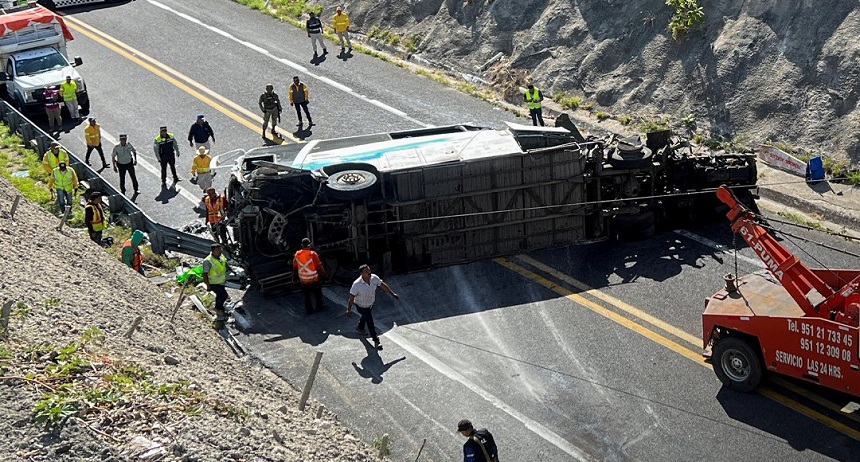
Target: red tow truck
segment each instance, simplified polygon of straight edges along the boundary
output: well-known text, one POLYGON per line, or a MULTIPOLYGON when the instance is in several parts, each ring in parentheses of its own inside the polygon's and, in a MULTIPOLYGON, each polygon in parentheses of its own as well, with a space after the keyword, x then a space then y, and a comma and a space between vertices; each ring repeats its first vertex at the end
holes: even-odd
POLYGON ((860 306, 860 270, 840 270, 809 268, 783 246, 756 221, 756 215, 741 203, 727 187, 723 186, 717 190, 717 197, 728 206, 732 230, 744 239, 766 266, 766 270, 737 278, 728 274, 724 289, 705 299, 703 318, 703 338, 705 350, 711 345, 711 358, 714 371, 723 384, 732 389, 745 392, 751 391, 759 385, 766 370, 814 383, 860 397, 860 331, 858 325, 860 306))

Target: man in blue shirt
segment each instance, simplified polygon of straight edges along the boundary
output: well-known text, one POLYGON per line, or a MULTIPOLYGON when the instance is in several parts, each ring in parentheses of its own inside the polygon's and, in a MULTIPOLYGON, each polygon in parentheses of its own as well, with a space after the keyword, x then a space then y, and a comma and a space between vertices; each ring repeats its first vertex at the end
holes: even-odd
POLYGON ((189 146, 195 147, 195 142, 197 148, 205 146, 207 150, 211 149, 209 139, 213 142, 215 141, 214 133, 209 123, 205 119, 203 114, 198 114, 196 122, 190 128, 188 136, 189 146))

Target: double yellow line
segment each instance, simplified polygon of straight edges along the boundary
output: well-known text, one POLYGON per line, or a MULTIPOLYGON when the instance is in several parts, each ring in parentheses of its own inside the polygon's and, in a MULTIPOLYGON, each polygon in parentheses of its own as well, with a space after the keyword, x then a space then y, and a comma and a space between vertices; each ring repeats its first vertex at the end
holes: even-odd
MULTIPOLYGON (((661 345, 702 366, 710 368, 700 352, 701 339, 690 334, 616 298, 588 286, 584 283, 530 257, 522 255, 511 258, 499 258, 494 260, 499 264, 606 318, 661 345), (654 327, 698 349, 692 349, 615 311, 588 299, 585 295, 598 299, 628 315, 654 327), (514 260, 522 262, 581 292, 575 293, 563 285, 557 283, 515 262, 514 260)), ((842 423, 785 396, 772 389, 763 386, 758 389, 758 393, 856 440, 860 441, 860 431, 842 423)), ((781 379, 774 379, 775 383, 824 407, 839 412, 841 407, 834 403, 781 379)), ((850 413, 847 418, 860 422, 860 418, 850 413)))
MULTIPOLYGON (((185 75, 113 37, 71 16, 65 15, 64 19, 69 27, 75 31, 84 35, 170 83, 242 125, 258 133, 262 130, 262 117, 252 112, 185 75)), ((277 144, 282 144, 285 138, 300 143, 297 138, 279 128, 278 132, 282 137, 265 136, 277 144)))

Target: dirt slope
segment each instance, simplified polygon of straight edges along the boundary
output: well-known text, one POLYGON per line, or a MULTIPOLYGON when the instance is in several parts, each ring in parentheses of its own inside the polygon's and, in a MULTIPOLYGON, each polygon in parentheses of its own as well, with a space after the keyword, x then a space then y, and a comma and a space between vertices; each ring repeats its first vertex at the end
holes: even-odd
MULTIPOLYGON (((721 136, 745 135, 751 144, 770 139, 812 151, 860 161, 860 134, 857 130, 860 65, 860 5, 855 1, 814 2, 797 0, 718 0, 697 2, 704 8, 705 23, 694 27, 676 42, 666 28, 674 11, 661 0, 470 0, 447 0, 383 1, 355 0, 345 3, 356 30, 369 31, 373 26, 394 31, 403 37, 422 36, 418 51, 422 56, 477 75, 476 62, 482 64, 501 51, 506 67, 525 70, 549 96, 558 90, 579 94, 612 114, 651 118, 666 113, 677 123, 688 114, 694 114, 699 127, 721 136)), ((338 2, 325 0, 322 17, 327 20, 338 2)))
POLYGON ((0 176, 0 301, 14 300, 8 338, 0 341, 0 461, 88 460, 111 461, 144 460, 223 461, 373 461, 370 449, 325 411, 321 420, 314 420, 318 405, 312 401, 305 412, 297 411, 298 392, 253 361, 236 359, 215 331, 188 306, 181 309, 174 324, 167 322, 176 300, 117 261, 86 238, 86 232, 71 230, 56 232, 57 219, 23 199, 12 221, 7 217, 16 191, 6 179, 0 176), (39 399, 48 402, 54 396, 53 409, 64 413, 61 403, 70 396, 79 399, 61 425, 48 429, 34 422, 34 407, 39 399), (123 337, 137 315, 144 317, 140 328, 129 341, 123 337), (104 336, 83 346, 85 338, 104 336))

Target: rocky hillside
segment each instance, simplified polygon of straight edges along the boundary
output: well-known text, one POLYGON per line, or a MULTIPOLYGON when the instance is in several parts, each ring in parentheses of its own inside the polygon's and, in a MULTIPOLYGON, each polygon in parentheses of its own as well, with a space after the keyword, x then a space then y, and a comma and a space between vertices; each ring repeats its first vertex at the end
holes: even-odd
POLYGON ((188 305, 181 307, 174 321, 170 320, 177 294, 166 294, 145 278, 131 271, 87 238, 85 230, 56 230, 58 219, 24 199, 11 220, 9 214, 16 189, 0 175, 0 303, 11 302, 8 329, 0 330, 0 461, 262 461, 374 461, 371 450, 325 410, 317 420, 318 403, 311 402, 303 413, 298 410, 299 393, 259 364, 247 359, 237 359, 215 330, 188 305), (125 336, 139 315, 142 321, 129 338, 125 336))
MULTIPOLYGON (((416 50, 420 55, 468 73, 482 74, 476 66, 502 52, 502 70, 522 70, 550 95, 561 90, 580 96, 613 115, 649 120, 668 114, 678 126, 681 119, 692 113, 701 132, 727 138, 742 135, 751 144, 770 139, 805 150, 860 161, 860 143, 858 99, 860 71, 860 5, 855 1, 814 2, 797 0, 698 0, 704 11, 704 23, 693 27, 675 41, 667 27, 675 10, 660 0, 440 0, 386 1, 353 0, 345 4, 356 30, 367 32, 374 26, 420 42, 416 50)), ((520 74, 495 69, 482 75, 505 87, 520 74)), ((325 0, 323 18, 328 18, 338 2, 325 0)))

